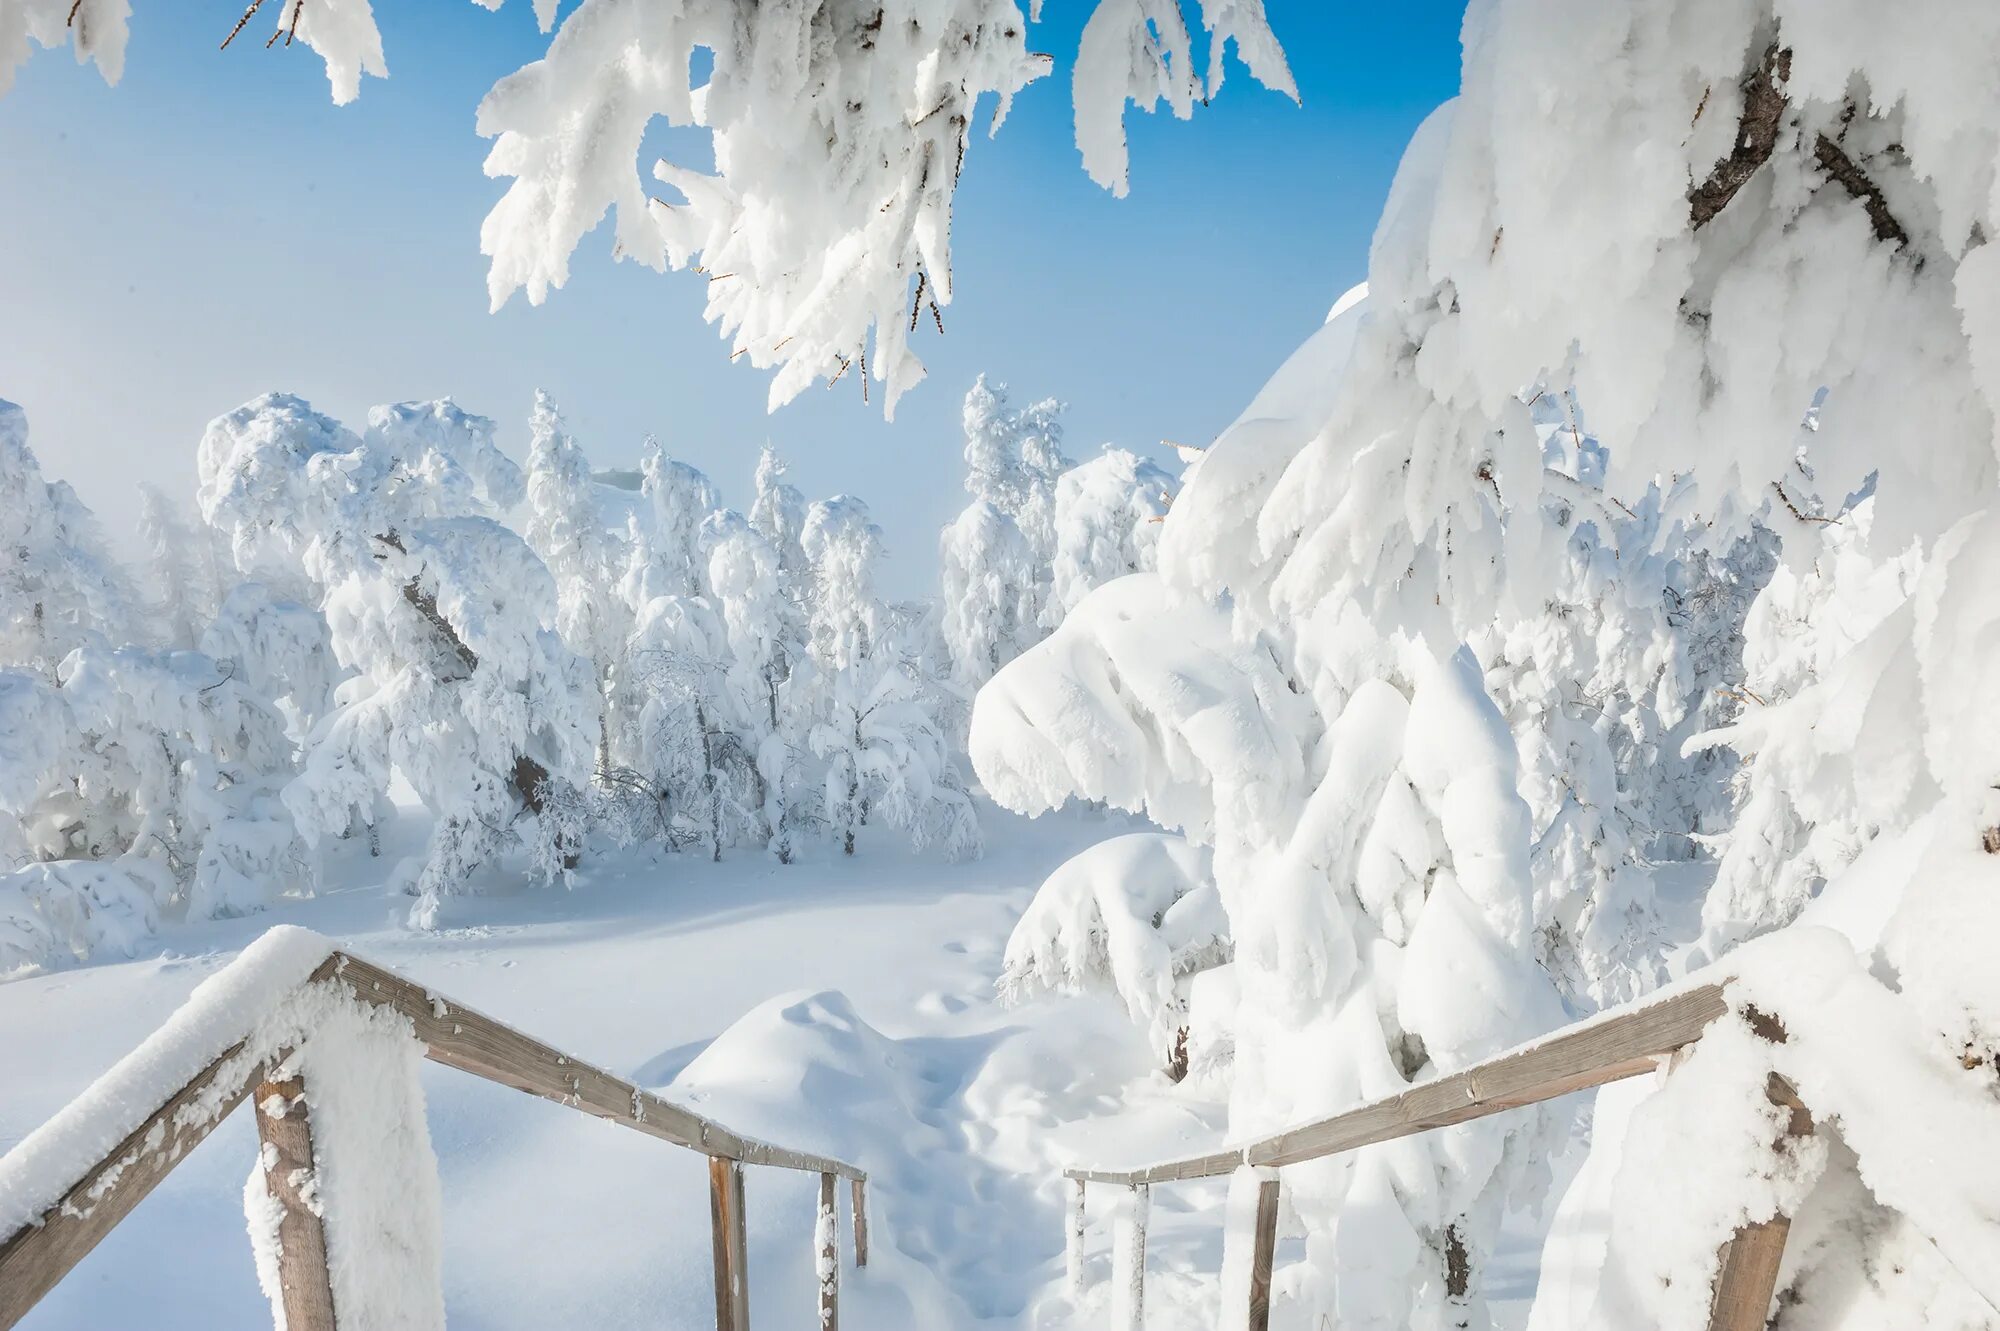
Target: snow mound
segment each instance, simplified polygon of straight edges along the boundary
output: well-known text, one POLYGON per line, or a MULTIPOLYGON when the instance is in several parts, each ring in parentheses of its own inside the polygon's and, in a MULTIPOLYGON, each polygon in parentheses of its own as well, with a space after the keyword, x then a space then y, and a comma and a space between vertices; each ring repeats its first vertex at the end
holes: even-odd
POLYGON ((899 1046, 860 1018, 845 994, 830 992, 781 996, 754 1009, 721 1034, 674 1081, 671 1097, 698 1106, 738 1128, 794 1147, 854 1160, 847 1152, 864 1144, 852 1129, 857 1122, 907 1118, 924 1098, 924 1083, 917 1066, 899 1046))

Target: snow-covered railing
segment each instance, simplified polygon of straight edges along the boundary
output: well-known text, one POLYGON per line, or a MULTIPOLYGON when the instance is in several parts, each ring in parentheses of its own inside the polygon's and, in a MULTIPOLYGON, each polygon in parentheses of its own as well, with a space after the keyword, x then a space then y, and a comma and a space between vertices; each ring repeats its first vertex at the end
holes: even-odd
POLYGON ((13 1327, 241 1102, 254 1099, 265 1187, 246 1196, 261 1279, 280 1326, 299 1331, 371 1324, 370 1307, 392 1298, 403 1323, 444 1320, 436 1241, 437 1183, 413 1071, 420 1056, 703 1154, 709 1158, 718 1331, 748 1331, 743 1164, 818 1173, 821 1187, 813 1235, 821 1327, 837 1326, 837 1179, 849 1180, 855 1265, 867 1264, 865 1172, 849 1163, 752 1139, 294 928, 278 928, 201 986, 156 1033, 0 1160, 0 1331, 13 1327))
MULTIPOLYGON (((1251 1233, 1229 1235, 1231 1245, 1248 1239, 1247 1283, 1225 1281, 1225 1326, 1266 1331, 1279 1204, 1280 1168, 1468 1121, 1646 1073, 1667 1065, 1729 1010, 1721 983, 1710 982, 1598 1015, 1472 1067, 1413 1087, 1394 1096, 1222 1151, 1126 1169, 1070 1168, 1064 1173, 1075 1185, 1067 1225, 1067 1267, 1074 1294, 1083 1292, 1087 1186, 1093 1182, 1129 1188, 1129 1204, 1121 1210, 1113 1254, 1114 1331, 1139 1331, 1143 1320, 1146 1226, 1152 1184, 1232 1175, 1241 1168, 1255 1171, 1254 1209, 1245 1192, 1241 1222, 1251 1233)), ((1769 1222, 1744 1226, 1724 1245, 1711 1303, 1709 1331, 1763 1331, 1790 1222, 1782 1213, 1769 1222)), ((1813 1123, 1789 1083, 1773 1074, 1766 1089, 1773 1102, 1791 1107, 1791 1133, 1809 1135, 1813 1123)), ((1745 1015, 1759 1035, 1783 1042, 1783 1026, 1751 1008, 1745 1015)))

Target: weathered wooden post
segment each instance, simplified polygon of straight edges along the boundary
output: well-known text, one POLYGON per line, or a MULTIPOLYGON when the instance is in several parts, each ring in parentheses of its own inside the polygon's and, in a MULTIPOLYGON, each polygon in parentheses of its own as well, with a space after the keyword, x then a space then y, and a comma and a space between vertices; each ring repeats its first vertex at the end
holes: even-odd
POLYGON ((851 1180, 851 1202, 853 1239, 856 1267, 867 1266, 868 1239, 865 1182, 864 1178, 856 1177, 851 1180))
POLYGON ((824 1171, 820 1176, 818 1211, 815 1229, 815 1258, 819 1289, 819 1318, 822 1331, 838 1331, 838 1292, 840 1279, 837 1236, 837 1208, 836 1175, 824 1171))
POLYGON ((717 1331, 745 1331, 749 1330, 743 1176, 740 1162, 719 1157, 710 1157, 713 1246, 717 1311, 717 1331))
POLYGON ((1270 1296, 1281 1183, 1276 1172, 1270 1171, 1258 1180, 1251 1261, 1246 1325, 1249 1331, 1268 1331, 1270 1319, 1270 1296))
POLYGON ((1076 1178, 1067 1219, 1065 1253, 1067 1286, 1072 1303, 1080 1301, 1085 1291, 1086 1194, 1087 1181, 1076 1178))
MULTIPOLYGON (((1791 1219, 1780 1213, 1768 1221, 1746 1224, 1721 1246, 1708 1326, 1710 1331, 1762 1331, 1767 1323, 1791 1219)), ((1813 1120, 1789 1081, 1774 1072, 1767 1079, 1765 1094, 1772 1104, 1788 1110, 1788 1121, 1783 1135, 1773 1145, 1774 1150, 1783 1149, 1785 1139, 1813 1134, 1813 1120)), ((1754 1034, 1774 1044, 1788 1043, 1788 1034, 1780 1018, 1753 1007, 1745 1007, 1742 1016, 1754 1034)), ((1676 1052, 1676 1063, 1693 1052, 1693 1043, 1676 1052)))
POLYGON ((260 1143, 260 1164, 265 1191, 277 1209, 279 1299, 286 1331, 337 1331, 322 1219, 305 1200, 312 1189, 316 1167, 303 1079, 295 1076, 279 1080, 265 1080, 258 1085, 252 1098, 260 1143))
POLYGON ((1114 1241, 1112 1323, 1114 1331, 1143 1331, 1146 1242, 1150 1205, 1150 1184, 1140 1183, 1132 1186, 1127 1206, 1116 1222, 1114 1241))
MULTIPOLYGON (((1722 1245, 1708 1324, 1709 1331, 1762 1331, 1767 1325, 1790 1225, 1790 1217, 1780 1214, 1767 1221, 1746 1224, 1722 1245)), ((1789 1109, 1786 1137, 1808 1136, 1814 1132, 1813 1120, 1790 1083, 1773 1072, 1768 1079, 1766 1093, 1773 1104, 1789 1109)), ((1780 1044, 1785 1038, 1782 1026, 1767 1018, 1775 1034, 1760 1025, 1754 1009, 1749 1013, 1753 1029, 1780 1044)))

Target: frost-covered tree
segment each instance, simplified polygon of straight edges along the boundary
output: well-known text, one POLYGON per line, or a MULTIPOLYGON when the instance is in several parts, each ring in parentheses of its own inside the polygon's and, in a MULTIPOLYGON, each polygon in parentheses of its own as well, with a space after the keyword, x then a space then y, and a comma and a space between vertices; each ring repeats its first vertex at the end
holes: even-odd
POLYGON ((624 593, 635 614, 659 596, 697 597, 706 591, 706 570, 701 538, 702 523, 720 506, 718 494, 709 479, 698 469, 667 456, 656 438, 649 435, 643 447, 641 460, 643 512, 623 583, 624 593))
POLYGON ((618 592, 617 579, 627 563, 627 555, 607 526, 597 501, 589 460, 565 429, 553 399, 538 389, 530 419, 530 441, 526 485, 528 512, 522 534, 549 570, 557 589, 556 625, 567 647, 591 661, 600 691, 600 730, 597 766, 602 771, 611 767, 612 717, 619 693, 629 692, 629 682, 619 678, 619 667, 631 629, 632 611, 618 592))
POLYGON ((1042 637, 1037 620, 1037 585, 1047 576, 1015 522, 989 502, 980 499, 967 506, 940 535, 939 552, 942 628, 951 655, 954 678, 974 689, 1042 637))
POLYGON ((232 676, 241 679, 256 697, 269 700, 286 717, 293 736, 302 741, 333 706, 334 694, 345 673, 334 654, 326 621, 317 609, 282 596, 265 583, 243 582, 230 589, 200 640, 201 650, 232 676))
POLYGON ((376 408, 364 439, 294 397, 271 393, 215 420, 203 436, 198 460, 204 518, 230 535, 239 566, 285 558, 321 589, 333 653, 352 674, 308 739, 303 772, 285 789, 285 801, 309 840, 345 833, 356 817, 371 818, 394 773, 405 777, 436 819, 429 847, 415 873, 416 921, 434 924, 446 895, 463 890, 474 868, 522 841, 515 820, 540 808, 548 783, 586 783, 597 734, 597 695, 588 664, 565 647, 555 629, 557 591, 547 569, 518 536, 478 510, 519 496, 519 473, 491 448, 491 423, 444 402, 376 408))
MULTIPOLYGON (((1348 992, 1375 991, 1364 1034, 1384 1044, 1397 1080, 1429 1063, 1441 1070, 1533 1023, 1480 957, 1516 955, 1533 918, 1532 816, 1507 723, 1542 730, 1538 691, 1492 682, 1468 641, 1511 674, 1548 665, 1665 705, 1637 731, 1612 708, 1637 753, 1710 707, 1685 696, 1734 634, 1733 615, 1774 539, 1785 569, 1811 570, 1853 524, 1847 497, 1867 492, 1872 563, 1916 555, 1902 599, 1849 644, 1830 636, 1808 681, 1777 605, 1799 595, 1785 575, 1742 625, 1741 718, 1697 745, 1687 776, 1697 789, 1728 777, 1702 745, 1729 742, 1748 760, 1704 932, 1717 949, 1757 929, 1785 932, 1731 953, 1737 997, 1785 1012, 1785 1044, 1762 1041, 1733 1017, 1633 1113, 1599 1123, 1586 1171, 1610 1200, 1609 1242, 1576 1278, 1541 1287, 1549 1327, 1699 1325, 1716 1271, 1718 1241, 1747 1218, 1795 1215, 1794 1234, 1821 1235, 1786 1263, 1780 1321, 1799 1327, 1978 1324, 1987 1263, 1925 1256, 1912 1228, 1939 1235, 1969 1198, 1886 1182, 1898 1168, 1870 1127, 1917 1117, 1991 1125, 2000 998, 1968 937, 1991 933, 2000 892, 1997 710, 1975 664, 1991 648, 1996 550, 1994 330, 2000 98, 1966 43, 1991 17, 1964 5, 1930 26, 1887 28, 1874 11, 1756 0, 1625 7, 1501 0, 1479 7, 1467 27, 1463 95, 1426 121, 1405 156, 1372 248, 1365 313, 1334 319, 1209 450, 1172 507, 1158 551, 1174 637, 1091 609, 1127 596, 1115 582, 982 694, 973 747, 987 785, 1013 803, 1118 791, 1156 814, 1212 793, 1217 876, 1238 935, 1237 1132, 1339 1105, 1320 1078, 1328 960, 1387 928, 1427 882, 1407 949, 1418 949, 1440 903, 1475 925, 1442 968, 1408 959, 1348 992), (1525 642, 1567 598, 1580 551, 1574 525, 1538 519, 1577 474, 1551 476, 1547 434, 1529 404, 1537 384, 1588 409, 1606 459, 1600 492, 1651 530, 1598 529, 1606 562, 1667 555, 1701 521, 1680 574, 1619 569, 1603 589, 1711 604, 1649 665, 1642 629, 1652 611, 1615 626, 1602 663, 1576 653, 1583 631, 1543 624, 1560 642, 1525 642), (1204 640, 1272 664, 1248 687, 1221 678, 1173 744, 1148 653, 1188 659, 1204 616, 1228 607, 1204 640), (1824 1118, 1810 1149, 1774 1153, 1765 1077, 1814 1071, 1824 1118), (1362 841, 1359 860, 1320 856, 1279 867, 1242 834, 1295 847, 1321 804, 1362 841), (1291 708, 1310 748, 1257 764, 1282 775, 1245 782, 1237 753, 1291 708), (1357 800, 1343 756, 1405 753, 1404 776, 1357 800), (1142 705, 1162 713, 1131 750, 1084 754, 1075 739, 1091 718, 1122 738, 1142 705), (1855 1051, 1909 1068, 1913 1099, 1891 1114, 1855 1051), (1450 716, 1450 772, 1480 797, 1437 792, 1437 729, 1450 716), (1550 34, 1611 72, 1579 83, 1550 34), (1798 682, 1775 704, 1756 682, 1761 662, 1798 682), (1867 1018, 1809 1030, 1830 996, 1867 1018), (1485 1029, 1455 1032, 1448 1011, 1477 1012, 1485 1029)), ((1428 1178, 1367 1151, 1339 1179, 1300 1176, 1309 1245, 1300 1303, 1348 1327, 1479 1321, 1471 1298, 1490 1247, 1501 1128, 1461 1128, 1428 1178), (1404 1227, 1432 1253, 1406 1267, 1404 1227)), ((1574 1240, 1605 1231, 1603 1211, 1573 1211, 1574 1240)), ((1578 732, 1548 723, 1561 771, 1578 732)))
MULTIPOLYGON (((1516 747, 1468 652, 1445 657, 1351 619, 1338 625, 1340 656, 1323 662, 1307 689, 1269 637, 1238 638, 1226 613, 1147 574, 1132 574, 1090 595, 1048 640, 999 674, 975 701, 972 758, 987 789, 1005 805, 1032 812, 1080 795, 1137 811, 1214 849, 1217 888, 1231 926, 1242 996, 1232 1088, 1232 1122, 1246 1135, 1395 1093, 1420 1076, 1466 1064, 1561 1023, 1554 987, 1533 961, 1529 813, 1519 795, 1516 747)), ((1293 1196, 1315 1246, 1313 1305, 1337 1309, 1342 1325, 1446 1325, 1484 1316, 1475 1273, 1490 1256, 1504 1202, 1519 1199, 1563 1126, 1563 1113, 1543 1108, 1360 1155, 1338 1171, 1305 1170, 1293 1196), (1337 1280, 1340 1270, 1369 1272, 1369 1279, 1337 1280)))
POLYGON ((698 597, 666 596, 655 598, 640 616, 630 644, 632 667, 646 698, 639 717, 643 769, 656 788, 666 792, 678 834, 719 862, 725 847, 759 841, 765 807, 758 750, 745 742, 741 698, 729 688, 730 646, 724 624, 708 601, 698 597))
POLYGON ((789 467, 768 442, 761 450, 754 476, 754 499, 748 514, 749 523, 777 552, 782 570, 792 579, 800 576, 805 563, 801 540, 806 505, 801 491, 784 480, 789 467))
POLYGON ((94 519, 67 483, 46 481, 29 443, 25 412, 13 403, 0 399, 0 662, 25 668, 53 680, 58 664, 75 648, 114 645, 132 640, 134 604, 128 579, 110 555, 94 519))
MULTIPOLYGON (((887 12, 872 0, 780 7, 747 0, 674 0, 659 8, 615 0, 584 0, 565 17, 544 56, 497 83, 479 107, 478 131, 495 140, 486 172, 514 180, 481 228, 494 306, 521 290, 537 305, 568 279, 570 257, 583 237, 614 213, 615 253, 655 269, 701 264, 709 273, 707 316, 751 365, 777 368, 769 396, 774 407, 857 366, 864 394, 870 378, 884 385, 887 408, 925 374, 910 342, 925 321, 940 327, 955 290, 950 251, 951 203, 970 150, 976 105, 992 97, 996 132, 1016 93, 1054 68, 1029 35, 1040 6, 1008 0, 910 0, 887 12), (710 130, 713 173, 660 159, 649 172, 678 198, 649 195, 641 153, 654 119, 710 130)), ((1077 142, 1087 172, 1120 195, 1128 176, 1124 116, 1128 103, 1186 118, 1221 87, 1229 47, 1264 85, 1297 99, 1291 75, 1259 0, 1200 0, 1190 7, 1208 36, 1205 72, 1182 0, 1098 0, 1080 37, 1072 82, 1077 142)), ((129 8, 125 0, 11 0, 0 11, 0 95, 30 47, 73 41, 79 59, 93 59, 110 83, 122 72, 129 8)), ((367 0, 314 0, 277 10, 276 27, 322 55, 336 104, 353 100, 364 75, 387 76, 381 38, 367 0)), ((545 31, 557 21, 554 0, 535 0, 536 17, 545 31)))
POLYGON ((185 521, 178 505, 155 486, 140 486, 139 536, 146 557, 148 609, 155 636, 170 647, 193 646, 219 610, 224 594, 223 556, 209 527, 185 521))
POLYGON ((824 814, 844 853, 854 854, 858 829, 875 818, 906 833, 917 847, 938 843, 952 858, 978 852, 977 819, 952 763, 944 733, 913 659, 915 652, 874 590, 874 566, 881 553, 881 533, 858 498, 839 496, 812 504, 805 522, 802 545, 810 563, 809 624, 816 704, 808 743, 824 763, 824 814))
POLYGON ((1228 917, 1213 883, 1207 851, 1176 835, 1136 832, 1100 842, 1070 858, 1044 881, 1009 937, 998 986, 1004 1000, 1016 1002, 1041 992, 1113 994, 1147 1036, 1170 1078, 1179 1081, 1188 1073, 1188 998, 1193 976, 1230 960, 1233 951, 1228 917))
POLYGON ((1011 408, 1006 385, 990 384, 982 373, 967 394, 962 407, 967 490, 975 502, 987 502, 1018 525, 1037 559, 1045 562, 1053 556, 1055 491, 1059 479, 1072 464, 1061 452, 1063 404, 1049 398, 1020 409, 1011 408))
POLYGON ((939 549, 944 638, 950 653, 953 677, 966 689, 978 688, 998 669, 1040 639, 1056 549, 1055 517, 1057 481, 1070 464, 1061 452, 1061 404, 1049 399, 1017 411, 1008 405, 1007 389, 980 376, 966 396, 962 411, 967 489, 973 500, 940 535, 939 549))
POLYGON ((124 867, 102 873, 66 869, 16 882, 27 895, 14 900, 15 964, 51 965, 88 954, 98 942, 128 943, 125 923, 102 938, 91 932, 92 905, 65 892, 106 893, 119 873, 145 893, 145 910, 115 912, 133 928, 150 929, 163 909, 199 919, 252 912, 288 891, 311 892, 318 864, 299 838, 278 793, 292 771, 294 749, 282 718, 229 667, 195 651, 79 648, 64 659, 53 687, 23 672, 0 671, 0 722, 11 777, 0 790, 0 810, 14 822, 12 858, 42 861, 99 861, 124 867))
POLYGON ((1051 512, 1052 548, 1048 558, 1049 586, 1039 619, 1044 627, 1053 628, 1095 587, 1127 574, 1152 569, 1161 526, 1178 483, 1169 472, 1125 449, 1107 448, 1096 457, 1063 472, 1056 482, 1051 512))
POLYGON ((782 863, 792 862, 802 822, 802 746, 798 700, 805 684, 799 675, 808 668, 803 617, 790 592, 781 553, 755 524, 730 511, 710 517, 704 536, 709 549, 709 578, 725 627, 729 654, 725 677, 743 726, 743 741, 754 762, 755 786, 767 850, 782 863))

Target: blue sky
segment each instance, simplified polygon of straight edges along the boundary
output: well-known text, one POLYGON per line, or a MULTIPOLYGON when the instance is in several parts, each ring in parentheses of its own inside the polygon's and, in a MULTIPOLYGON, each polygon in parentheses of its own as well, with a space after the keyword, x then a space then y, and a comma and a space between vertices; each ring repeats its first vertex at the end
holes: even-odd
POLYGON ((1459 3, 1269 0, 1301 88, 1301 107, 1254 84, 1238 65, 1218 99, 1189 122, 1132 114, 1132 195, 1115 200, 1081 173, 1069 125, 1068 64, 1088 3, 1050 0, 1034 45, 1058 53, 1057 74, 1025 92, 996 140, 975 139, 959 190, 953 238, 957 290, 944 335, 919 343, 931 373, 887 424, 850 378, 767 416, 765 374, 735 363, 701 316, 702 278, 612 263, 605 230, 583 241, 568 286, 543 306, 487 311, 477 226, 503 185, 485 178, 472 112, 487 87, 545 49, 523 0, 490 14, 468 3, 379 2, 391 78, 367 81, 357 104, 333 108, 317 57, 247 41, 216 52, 235 14, 213 6, 138 5, 125 79, 113 89, 62 51, 36 52, 0 106, 0 395, 26 406, 44 469, 73 483, 116 533, 130 528, 139 480, 191 494, 194 446, 206 420, 269 388, 295 392, 356 425, 371 403, 448 394, 500 422, 502 442, 518 455, 534 387, 551 389, 596 466, 629 466, 649 430, 742 503, 758 446, 777 443, 808 495, 849 492, 867 499, 890 540, 892 590, 913 595, 932 577, 934 532, 962 505, 958 400, 980 370, 1027 396, 1068 401, 1068 452, 1081 458, 1112 442, 1158 455, 1159 439, 1206 443, 1365 270, 1367 242, 1401 150, 1420 119, 1457 89, 1459 3))

